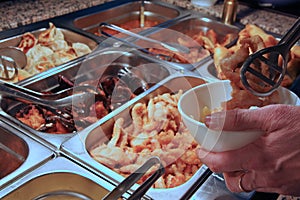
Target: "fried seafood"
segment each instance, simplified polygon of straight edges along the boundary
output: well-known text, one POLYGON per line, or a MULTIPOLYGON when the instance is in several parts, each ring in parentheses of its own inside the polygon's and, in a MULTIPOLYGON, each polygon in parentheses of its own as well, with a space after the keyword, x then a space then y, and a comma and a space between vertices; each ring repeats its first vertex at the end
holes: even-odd
MULTIPOLYGON (((200 62, 202 60, 210 55, 214 51, 215 47, 220 46, 225 46, 227 45, 234 40, 234 35, 232 34, 228 34, 224 37, 222 41, 218 41, 218 36, 216 32, 212 29, 207 30, 206 32, 202 31, 198 31, 200 32, 196 34, 193 34, 191 38, 186 38, 178 37, 177 42, 181 45, 190 48, 190 52, 189 53, 173 52, 167 49, 161 48, 149 48, 148 50, 152 53, 156 55, 166 55, 164 56, 160 56, 161 59, 163 59, 174 62, 183 63, 183 64, 200 62)), ((189 35, 188 33, 185 34, 189 35)))
POLYGON ((295 46, 291 48, 290 60, 287 65, 287 76, 285 76, 281 84, 281 85, 285 87, 289 87, 297 77, 300 73, 300 46, 295 46))
POLYGON ((240 31, 239 35, 239 39, 241 40, 245 38, 250 38, 257 35, 260 36, 263 41, 263 42, 267 48, 268 47, 273 46, 277 44, 277 41, 275 37, 267 33, 262 29, 255 25, 251 24, 247 24, 244 29, 240 31))
POLYGON ((41 106, 29 104, 24 107, 17 113, 15 117, 23 123, 31 127, 36 130, 48 133, 56 134, 60 134, 71 133, 76 130, 75 129, 74 123, 72 117, 68 120, 64 118, 64 120, 63 120, 58 116, 54 113, 48 110, 41 106))
MULTIPOLYGON (((249 55, 260 50, 277 44, 277 40, 271 35, 266 33, 261 29, 254 25, 247 25, 244 29, 240 31, 238 41, 236 45, 229 48, 222 46, 217 46, 214 50, 214 63, 218 78, 225 80, 225 79, 230 80, 233 89, 232 94, 232 99, 225 103, 224 103, 223 107, 227 109, 242 108, 248 108, 252 106, 260 106, 277 103, 279 102, 279 96, 277 90, 268 97, 258 97, 249 92, 243 85, 240 79, 240 68, 249 55)), ((287 72, 281 85, 288 88, 300 73, 299 63, 300 59, 297 55, 297 47, 294 47, 291 51, 290 59, 288 63, 287 72)), ((261 91, 264 89, 268 90, 257 83, 260 82, 256 76, 249 74, 249 82, 253 87, 257 87, 257 90, 261 91)), ((268 66, 262 64, 256 66, 256 70, 268 77, 269 75, 268 66)))
POLYGON ((211 53, 213 53, 215 47, 218 46, 225 46, 231 43, 235 38, 234 34, 226 34, 224 38, 223 37, 221 41, 218 40, 218 36, 216 32, 212 29, 207 30, 209 31, 203 32, 205 31, 200 31, 200 32, 192 36, 192 39, 209 51, 211 53))
POLYGON ((58 29, 51 23, 49 23, 49 28, 41 33, 36 37, 31 33, 29 32, 23 34, 20 42, 18 46, 27 56, 27 65, 22 69, 18 69, 18 76, 14 79, 10 81, 17 82, 36 74, 47 70, 67 62, 76 58, 87 54, 91 52, 90 47, 85 44, 78 42, 71 44, 67 42, 63 33, 60 29, 58 29))
MULTIPOLYGON (((101 143, 89 150, 90 155, 96 160, 122 175, 126 177, 133 172, 152 156, 158 156, 161 160, 167 172, 162 177, 158 179, 154 185, 155 188, 172 188, 181 185, 191 178, 195 172, 199 169, 202 164, 196 154, 196 150, 199 146, 194 140, 192 136, 182 122, 177 106, 178 101, 183 91, 180 91, 176 94, 167 93, 151 98, 148 103, 136 103, 131 110, 132 119, 129 124, 124 118, 118 118, 115 122, 111 139, 106 143, 101 143)), ((150 174, 146 174, 138 183, 142 183, 150 174)))

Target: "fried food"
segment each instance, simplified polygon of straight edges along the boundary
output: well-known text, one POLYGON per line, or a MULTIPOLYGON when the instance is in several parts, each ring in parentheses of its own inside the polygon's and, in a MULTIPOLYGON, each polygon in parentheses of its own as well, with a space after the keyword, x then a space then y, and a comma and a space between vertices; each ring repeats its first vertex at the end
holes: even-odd
MULTIPOLYGON (((165 55, 159 58, 169 61, 176 62, 184 64, 190 64, 199 62, 213 53, 215 48, 218 46, 224 47, 235 39, 233 34, 228 34, 224 37, 222 41, 218 41, 218 34, 212 29, 210 29, 206 31, 200 31, 197 33, 192 35, 192 37, 181 37, 177 38, 177 42, 181 45, 190 48, 190 52, 188 53, 174 52, 164 48, 158 47, 149 48, 148 50, 152 53, 156 55, 165 55)), ((185 34, 189 35, 188 33, 185 34)))
MULTIPOLYGON (((161 160, 167 172, 154 184, 154 188, 172 188, 180 185, 189 180, 202 164, 197 155, 195 150, 200 147, 194 140, 192 136, 182 122, 177 106, 178 101, 183 91, 180 91, 176 94, 167 93, 151 98, 148 103, 138 103, 134 105, 131 111, 132 121, 128 124, 124 118, 118 118, 115 122, 111 139, 106 143, 99 144, 92 148, 89 152, 94 159, 112 169, 125 177, 132 173, 148 159, 152 156, 158 156, 161 160)), ((151 173, 144 176, 138 183, 142 183, 151 173)))
MULTIPOLYGON (((60 120, 55 114, 47 110, 41 106, 28 104, 30 105, 27 105, 18 112, 15 117, 23 123, 31 127, 36 130, 48 133, 57 134, 62 134, 71 133, 76 130, 74 126, 67 126, 65 121, 60 120)), ((72 123, 72 119, 70 119, 69 123, 71 124, 72 123)))
POLYGON ((63 33, 61 30, 56 28, 53 23, 49 22, 49 28, 41 33, 36 37, 32 33, 28 32, 23 34, 20 42, 18 46, 27 56, 27 64, 24 69, 18 69, 18 76, 14 79, 10 82, 17 82, 29 77, 47 70, 72 60, 76 58, 87 54, 91 52, 90 47, 85 44, 78 42, 70 44, 67 42, 63 33))
POLYGON ((250 38, 257 35, 261 37, 266 47, 268 47, 273 46, 277 44, 277 41, 275 37, 265 32, 264 30, 257 26, 253 24, 247 24, 244 29, 240 31, 239 35, 239 39, 241 40, 245 38, 250 38))
POLYGON ((291 58, 300 58, 300 46, 293 46, 291 49, 291 58))
MULTIPOLYGON (((277 90, 268 97, 261 98, 254 95, 245 89, 240 79, 240 68, 249 55, 260 50, 277 44, 277 41, 275 37, 267 33, 257 26, 248 24, 239 34, 239 38, 237 44, 229 48, 222 46, 218 46, 214 48, 214 61, 217 77, 223 80, 227 79, 231 81, 231 85, 233 89, 232 94, 232 99, 224 103, 223 107, 227 109, 244 108, 248 108, 252 106, 261 106, 280 102, 277 90)), ((287 72, 280 86, 289 87, 300 73, 299 46, 292 47, 290 59, 288 62, 287 72)), ((260 82, 256 76, 249 74, 249 83, 254 87, 261 91, 262 89, 258 83, 260 82)), ((255 69, 268 77, 269 74, 268 67, 263 65, 255 69)))

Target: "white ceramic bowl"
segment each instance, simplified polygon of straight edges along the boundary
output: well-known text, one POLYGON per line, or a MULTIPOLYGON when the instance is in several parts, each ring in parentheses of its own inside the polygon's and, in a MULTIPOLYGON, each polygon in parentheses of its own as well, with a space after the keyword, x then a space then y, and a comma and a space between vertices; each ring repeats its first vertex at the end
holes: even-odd
MULTIPOLYGON (((240 148, 252 142, 261 136, 262 132, 258 131, 236 131, 232 132, 226 131, 215 131, 207 128, 204 123, 199 122, 201 112, 202 114, 202 110, 206 105, 211 109, 217 108, 221 108, 221 102, 231 99, 231 93, 232 89, 230 85, 230 82, 226 80, 227 81, 220 81, 206 84, 195 87, 187 91, 183 94, 179 100, 178 104, 178 108, 181 115, 184 123, 197 142, 204 148, 207 150, 217 152, 226 151, 240 148)), ((285 88, 281 87, 278 89, 280 97, 280 103, 285 104, 300 105, 300 101, 298 97, 292 92, 285 88)))

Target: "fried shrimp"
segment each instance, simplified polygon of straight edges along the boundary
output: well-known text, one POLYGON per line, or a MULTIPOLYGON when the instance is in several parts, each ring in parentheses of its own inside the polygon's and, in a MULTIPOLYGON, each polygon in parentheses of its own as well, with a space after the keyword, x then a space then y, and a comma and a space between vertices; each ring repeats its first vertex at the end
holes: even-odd
MULTIPOLYGON (((217 77, 223 80, 230 80, 233 89, 232 94, 232 99, 223 104, 223 109, 248 108, 252 106, 262 106, 279 102, 279 97, 278 92, 273 92, 270 96, 262 98, 251 94, 243 85, 240 78, 240 69, 242 65, 249 56, 249 55, 267 47, 277 44, 277 40, 272 35, 268 34, 260 28, 255 25, 247 24, 244 29, 239 32, 239 38, 236 45, 229 48, 222 46, 216 46, 214 49, 214 61, 217 77)), ((287 67, 287 72, 280 86, 289 87, 300 73, 299 62, 300 64, 300 49, 296 46, 291 49, 287 67)), ((256 76, 250 73, 246 72, 246 76, 248 77, 248 82, 252 87, 259 91, 267 91, 269 88, 261 83, 256 76)), ((264 63, 261 62, 251 66, 260 73, 268 77, 270 74, 269 67, 264 63)), ((282 58, 279 58, 279 64, 282 62, 282 58)))
MULTIPOLYGON (((125 177, 132 173, 148 159, 152 156, 158 156, 166 169, 166 173, 162 177, 158 179, 154 185, 155 188, 170 188, 178 186, 189 180, 197 170, 201 167, 202 163, 197 156, 196 151, 199 146, 182 122, 181 117, 177 108, 178 101, 183 91, 180 91, 176 94, 167 93, 153 97, 147 103, 136 103, 131 110, 132 124, 126 125, 124 118, 118 118, 115 122, 111 139, 105 143, 100 144, 89 151, 90 155, 97 161, 117 172, 125 177)), ((142 183, 150 174, 145 174, 138 183, 142 183)))
MULTIPOLYGON (((251 37, 240 40, 240 42, 241 46, 245 47, 249 47, 251 51, 248 52, 253 53, 262 49, 266 48, 266 44, 265 46, 263 39, 258 35, 253 35, 255 36, 251 36, 251 37)), ((249 54, 248 55, 249 57, 249 54)))

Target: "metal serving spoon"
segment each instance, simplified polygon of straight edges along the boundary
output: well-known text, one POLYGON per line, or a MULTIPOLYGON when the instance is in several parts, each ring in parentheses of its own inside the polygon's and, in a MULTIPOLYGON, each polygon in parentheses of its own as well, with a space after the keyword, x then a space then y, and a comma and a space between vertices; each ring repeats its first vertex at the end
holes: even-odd
POLYGON ((261 50, 254 53, 250 55, 241 68, 240 76, 243 84, 249 91, 255 95, 260 96, 266 96, 270 95, 273 91, 279 87, 283 79, 286 72, 289 56, 289 52, 292 46, 299 40, 300 36, 300 18, 298 18, 291 28, 287 32, 282 38, 277 45, 267 48, 261 50), (261 70, 261 66, 266 67, 267 70, 263 69, 268 72, 266 73, 262 74, 261 70), (282 64, 281 65, 277 62, 281 56, 282 60, 282 64), (253 77, 256 79, 253 81, 253 77))
POLYGON ((23 69, 27 64, 27 57, 24 52, 20 49, 16 47, 9 46, 7 47, 0 48, 0 55, 9 57, 13 59, 16 63, 19 68, 23 69))
POLYGON ((111 29, 127 35, 133 37, 146 41, 153 43, 158 44, 167 49, 174 52, 183 53, 187 54, 190 53, 190 49, 177 43, 163 42, 153 39, 137 34, 127 30, 115 25, 102 22, 99 26, 99 31, 101 34, 105 34, 107 36, 111 37, 111 35, 106 34, 102 29, 103 27, 111 29))
POLYGON ((0 75, 0 79, 5 80, 11 80, 15 78, 18 74, 18 69, 23 69, 27 64, 27 57, 24 52, 16 47, 13 47, 10 46, 6 47, 0 48, 0 66, 2 69, 4 73, 3 72, 1 77, 0 75))

